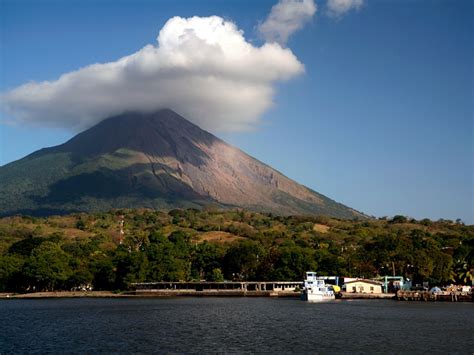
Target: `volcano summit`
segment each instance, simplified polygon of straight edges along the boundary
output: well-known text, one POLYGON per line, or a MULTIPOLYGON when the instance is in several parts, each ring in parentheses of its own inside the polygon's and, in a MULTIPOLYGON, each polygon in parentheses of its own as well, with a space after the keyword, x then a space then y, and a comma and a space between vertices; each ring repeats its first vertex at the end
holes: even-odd
POLYGON ((266 211, 278 214, 321 214, 345 218, 363 217, 360 213, 297 183, 275 170, 200 128, 169 109, 163 109, 151 114, 131 112, 108 118, 91 128, 77 135, 62 145, 42 149, 0 168, 0 215, 8 215, 20 213, 36 215, 61 214, 80 211, 97 211, 115 208, 142 208, 167 209, 185 207, 199 207, 211 204, 232 208, 244 208, 257 211, 266 211))

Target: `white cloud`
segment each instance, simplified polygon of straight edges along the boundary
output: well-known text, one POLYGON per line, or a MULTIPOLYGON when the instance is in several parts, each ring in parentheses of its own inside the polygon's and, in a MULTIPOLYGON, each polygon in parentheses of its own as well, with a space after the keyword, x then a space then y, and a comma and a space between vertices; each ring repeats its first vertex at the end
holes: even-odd
POLYGON ((358 10, 363 4, 365 0, 327 0, 327 12, 330 17, 334 17, 338 18, 343 16, 349 11, 353 9, 358 10))
POLYGON ((167 107, 172 109, 206 129, 235 131, 251 128, 258 122, 259 118, 272 104, 275 82, 289 79, 303 72, 304 67, 290 50, 283 48, 278 43, 269 43, 256 47, 246 41, 242 32, 234 24, 219 17, 172 18, 164 25, 157 38, 157 44, 146 46, 137 52, 113 62, 92 65, 61 75, 56 81, 32 82, 18 87, 2 94, 1 101, 5 118, 14 122, 72 128, 76 130, 89 127, 109 116, 132 110, 149 111, 167 107))
POLYGON ((313 0, 280 0, 277 4, 273 6, 270 13, 265 21, 259 26, 259 30, 265 40, 269 42, 276 42, 281 44, 285 44, 290 36, 295 32, 300 29, 309 21, 316 12, 317 8, 313 0))

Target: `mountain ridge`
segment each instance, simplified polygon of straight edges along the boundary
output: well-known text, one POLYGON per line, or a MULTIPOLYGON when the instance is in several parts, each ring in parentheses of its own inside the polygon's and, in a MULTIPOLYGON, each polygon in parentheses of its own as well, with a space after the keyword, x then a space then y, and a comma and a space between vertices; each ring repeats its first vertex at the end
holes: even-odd
POLYGON ((290 179, 278 171, 197 126, 169 109, 164 109, 151 113, 129 112, 105 119, 96 125, 78 134, 63 144, 36 151, 17 161, 0 167, 0 201, 0 215, 26 212, 33 214, 51 210, 62 212, 93 211, 104 210, 116 207, 130 208, 141 207, 150 208, 201 207, 211 203, 225 208, 239 207, 285 215, 294 214, 325 214, 330 216, 346 218, 364 218, 364 215, 290 179))

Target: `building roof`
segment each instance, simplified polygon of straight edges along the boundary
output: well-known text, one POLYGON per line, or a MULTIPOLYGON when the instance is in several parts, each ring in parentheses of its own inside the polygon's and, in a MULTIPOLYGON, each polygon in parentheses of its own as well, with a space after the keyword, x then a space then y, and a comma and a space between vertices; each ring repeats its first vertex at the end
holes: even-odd
POLYGON ((357 282, 368 283, 366 284, 380 285, 380 286, 384 284, 382 282, 366 279, 355 279, 357 280, 353 280, 345 282, 345 284, 348 284, 357 282))

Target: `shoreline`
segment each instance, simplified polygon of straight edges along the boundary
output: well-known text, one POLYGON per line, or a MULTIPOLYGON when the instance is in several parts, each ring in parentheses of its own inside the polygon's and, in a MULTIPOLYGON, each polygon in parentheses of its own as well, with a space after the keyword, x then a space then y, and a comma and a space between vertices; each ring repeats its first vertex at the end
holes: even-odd
MULTIPOLYGON (((15 299, 43 299, 66 298, 153 298, 197 297, 199 298, 206 297, 234 298, 245 297, 289 298, 300 299, 300 293, 291 291, 286 292, 282 291, 277 292, 271 291, 222 291, 166 290, 151 290, 147 291, 141 290, 139 291, 126 291, 122 292, 104 291, 57 291, 45 292, 23 293, 0 293, 0 300, 15 299)), ((428 297, 429 293, 423 293, 424 297, 418 295, 418 292, 409 292, 419 296, 415 297, 401 297, 401 294, 383 294, 349 293, 343 292, 335 299, 342 300, 393 300, 413 302, 421 301, 440 302, 474 302, 474 296, 470 295, 466 296, 459 296, 452 300, 452 296, 438 296, 436 297, 432 295, 428 297)))
POLYGON ((111 291, 55 291, 45 292, 23 293, 0 293, 0 299, 37 299, 60 298, 159 298, 182 297, 273 297, 300 298, 300 292, 281 292, 255 291, 239 292, 241 291, 232 291, 228 292, 222 291, 174 291, 170 290, 164 291, 141 291, 137 292, 133 291, 127 291, 118 293, 111 291))
MULTIPOLYGON (((129 291, 118 293, 110 291, 57 291, 45 292, 23 293, 0 293, 0 299, 37 299, 60 298, 158 298, 181 297, 259 297, 282 298, 291 298, 300 299, 300 292, 282 292, 260 291, 246 291, 248 292, 232 291, 228 292, 222 291, 174 291, 170 290, 164 291, 159 291, 129 291)), ((347 300, 350 299, 395 299, 395 294, 367 294, 343 293, 339 299, 347 300)))
POLYGON ((48 292, 21 293, 0 293, 0 299, 35 299, 58 298, 126 298, 137 297, 136 295, 128 293, 115 293, 111 291, 52 291, 48 292))

